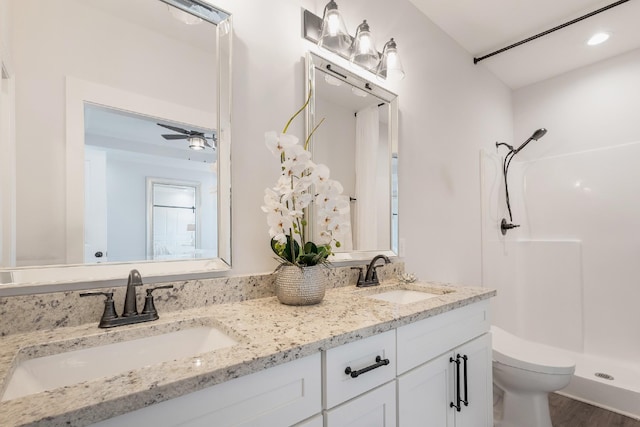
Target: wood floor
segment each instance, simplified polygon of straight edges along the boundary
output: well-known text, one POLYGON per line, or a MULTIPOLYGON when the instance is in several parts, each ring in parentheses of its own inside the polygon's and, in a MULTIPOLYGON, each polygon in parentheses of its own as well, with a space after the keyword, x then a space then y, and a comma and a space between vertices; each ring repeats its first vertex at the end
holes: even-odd
POLYGON ((640 427, 640 421, 584 403, 553 393, 549 397, 550 412, 552 421, 554 427, 640 427))

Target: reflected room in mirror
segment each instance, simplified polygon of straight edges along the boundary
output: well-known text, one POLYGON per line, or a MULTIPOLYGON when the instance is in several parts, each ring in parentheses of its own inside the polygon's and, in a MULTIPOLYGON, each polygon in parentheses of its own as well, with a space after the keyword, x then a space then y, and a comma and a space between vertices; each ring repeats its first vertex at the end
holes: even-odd
MULTIPOLYGON (((312 137, 311 148, 314 162, 326 164, 330 168, 332 177, 341 183, 350 201, 349 209, 342 213, 352 226, 337 239, 342 245, 336 249, 335 260, 364 259, 379 253, 394 255, 398 254, 397 143, 398 97, 394 94, 344 68, 313 53, 307 53, 307 89, 313 93, 307 119, 308 132, 324 119, 312 137)), ((312 237, 314 232, 313 219, 309 222, 312 237)))
POLYGON ((230 263, 230 183, 229 164, 231 15, 197 0, 6 0, 3 7, 8 15, 9 43, 2 54, 3 84, 12 88, 2 94, 2 106, 13 110, 13 121, 0 120, 2 144, 13 149, 13 184, 0 187, 2 204, 0 236, 1 283, 22 284, 122 279, 133 262, 146 278, 227 269, 230 263))

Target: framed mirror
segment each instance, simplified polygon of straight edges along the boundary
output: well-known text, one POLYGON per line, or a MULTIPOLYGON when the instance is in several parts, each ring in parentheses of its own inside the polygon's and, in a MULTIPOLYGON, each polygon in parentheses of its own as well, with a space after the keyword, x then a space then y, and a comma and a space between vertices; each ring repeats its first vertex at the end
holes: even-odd
POLYGON ((0 104, 0 145, 11 154, 0 166, 15 165, 9 181, 0 187, 0 290, 28 285, 123 280, 130 269, 137 268, 145 278, 181 277, 230 268, 231 261, 230 210, 230 98, 232 15, 201 0, 7 0, 1 4, 7 17, 3 22, 2 85, 0 104))
MULTIPOLYGON (((313 135, 311 142, 312 157, 316 163, 326 164, 330 169, 332 179, 338 180, 344 188, 344 194, 350 197, 349 211, 344 213, 350 220, 351 226, 349 231, 337 239, 341 244, 333 257, 333 261, 342 261, 368 259, 380 253, 390 256, 398 255, 398 183, 397 179, 398 145, 398 96, 376 84, 310 51, 306 56, 307 92, 311 90, 312 96, 307 113, 307 134, 323 119, 322 123, 313 135)), ((311 207, 310 235, 315 237, 314 232, 315 215, 311 207)))

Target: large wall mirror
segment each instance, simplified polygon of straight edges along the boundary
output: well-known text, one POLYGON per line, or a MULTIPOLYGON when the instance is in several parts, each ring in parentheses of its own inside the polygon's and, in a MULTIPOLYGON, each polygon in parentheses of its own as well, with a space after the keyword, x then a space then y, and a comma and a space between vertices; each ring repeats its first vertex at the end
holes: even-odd
MULTIPOLYGON (((311 52, 306 57, 307 89, 312 91, 312 97, 307 116, 307 132, 323 119, 325 120, 312 136, 311 148, 314 162, 326 164, 330 169, 332 178, 340 181, 350 201, 348 216, 351 224, 350 230, 337 238, 341 244, 333 257, 334 261, 366 259, 380 253, 392 256, 398 254, 398 184, 397 180, 398 142, 398 97, 376 84, 311 52)), ((314 236, 313 219, 309 221, 310 235, 314 236)))
POLYGON ((199 0, 1 0, 2 24, 2 97, 0 104, 0 139, 14 154, 13 184, 0 187, 2 206, 0 214, 0 290, 25 285, 123 280, 131 268, 138 268, 144 277, 181 276, 228 269, 231 261, 230 210, 230 139, 231 15, 199 0))

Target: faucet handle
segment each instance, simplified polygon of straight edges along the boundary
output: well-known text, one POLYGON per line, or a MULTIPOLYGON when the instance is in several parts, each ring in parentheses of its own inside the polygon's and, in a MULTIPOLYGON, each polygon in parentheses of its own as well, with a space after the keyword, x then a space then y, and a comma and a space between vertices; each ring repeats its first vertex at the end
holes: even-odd
POLYGON ((145 304, 141 314, 146 314, 150 315, 155 318, 158 318, 157 311, 155 307, 154 301, 152 293, 158 289, 169 289, 175 287, 172 285, 162 285, 164 286, 159 286, 151 288, 146 289, 145 304))
POLYGON ((358 270, 358 276, 357 285, 355 286, 359 287, 363 285, 364 281, 363 271, 363 267, 351 267, 352 270, 358 270))
POLYGON ((100 321, 100 325, 103 325, 104 323, 112 320, 118 318, 118 316, 115 310, 114 302, 113 297, 113 292, 86 292, 78 294, 80 297, 93 296, 100 296, 102 295, 106 297, 105 302, 105 307, 100 321))

